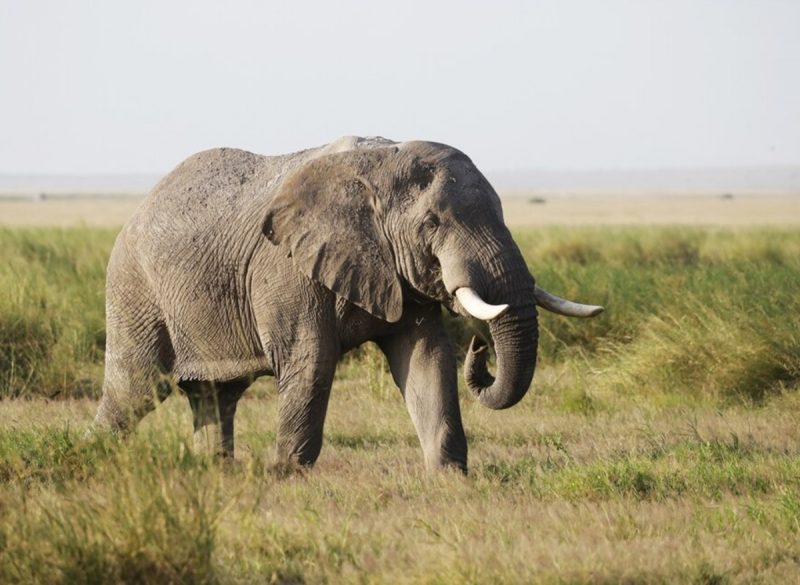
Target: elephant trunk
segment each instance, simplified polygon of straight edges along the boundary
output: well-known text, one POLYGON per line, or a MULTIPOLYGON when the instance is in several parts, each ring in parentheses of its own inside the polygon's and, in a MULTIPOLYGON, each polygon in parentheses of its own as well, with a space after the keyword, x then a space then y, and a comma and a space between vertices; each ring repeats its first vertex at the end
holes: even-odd
POLYGON ((497 358, 496 375, 492 376, 487 369, 488 347, 486 342, 476 337, 473 338, 467 352, 464 367, 465 382, 470 390, 484 406, 496 410, 508 408, 519 402, 528 391, 535 371, 538 341, 538 323, 536 307, 532 301, 521 305, 515 305, 501 316, 488 322, 497 358))
POLYGON ((482 233, 483 239, 475 245, 467 238, 460 242, 459 253, 450 250, 450 255, 439 255, 445 288, 458 301, 454 306, 457 313, 487 322, 496 357, 495 375, 491 374, 487 367, 489 349, 486 340, 473 338, 467 351, 464 366, 465 384, 484 406, 497 410, 511 408, 524 397, 530 387, 536 364, 538 340, 538 322, 534 280, 521 253, 506 230, 505 235, 493 236, 482 233))

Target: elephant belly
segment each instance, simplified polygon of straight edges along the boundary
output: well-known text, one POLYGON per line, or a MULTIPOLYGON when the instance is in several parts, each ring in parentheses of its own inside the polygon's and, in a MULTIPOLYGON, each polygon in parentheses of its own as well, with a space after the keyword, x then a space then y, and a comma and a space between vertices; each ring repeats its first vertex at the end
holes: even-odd
POLYGON ((253 377, 269 373, 273 368, 268 358, 263 352, 245 351, 241 348, 223 347, 226 338, 217 338, 207 338, 201 344, 179 343, 175 349, 175 360, 173 372, 177 380, 194 380, 225 381, 247 377, 253 377))
POLYGON ((178 380, 204 380, 223 381, 267 373, 272 366, 263 350, 253 327, 242 318, 240 307, 235 303, 213 303, 211 309, 199 312, 196 307, 205 305, 202 299, 197 299, 194 303, 166 311, 167 326, 175 354, 174 373, 178 380))

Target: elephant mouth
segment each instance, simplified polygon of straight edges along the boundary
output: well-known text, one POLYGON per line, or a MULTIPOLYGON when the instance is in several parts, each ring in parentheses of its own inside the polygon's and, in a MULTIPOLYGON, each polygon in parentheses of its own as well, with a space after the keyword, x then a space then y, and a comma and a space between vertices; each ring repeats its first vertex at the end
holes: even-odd
POLYGON ((488 343, 480 338, 473 338, 467 351, 464 366, 465 384, 484 406, 496 410, 508 408, 520 401, 528 391, 535 370, 538 341, 538 321, 536 305, 559 314, 574 317, 590 317, 602 313, 603 307, 578 303, 560 298, 535 285, 533 297, 516 303, 512 307, 507 304, 493 305, 484 301, 476 291, 465 286, 455 289, 456 300, 465 313, 488 324, 497 359, 496 375, 492 375, 487 368, 488 343))

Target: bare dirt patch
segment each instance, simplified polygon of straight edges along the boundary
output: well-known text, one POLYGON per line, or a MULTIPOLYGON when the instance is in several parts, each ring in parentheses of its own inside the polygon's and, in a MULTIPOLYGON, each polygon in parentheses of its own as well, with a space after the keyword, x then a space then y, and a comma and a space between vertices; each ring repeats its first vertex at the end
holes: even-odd
POLYGON ((627 196, 601 195, 563 196, 548 198, 507 197, 503 201, 505 220, 508 225, 514 227, 542 225, 684 225, 743 226, 747 225, 784 226, 800 224, 800 195, 751 195, 726 198, 715 196, 627 196))
POLYGON ((83 225, 102 227, 121 226, 132 214, 144 198, 134 197, 106 198, 81 197, 77 198, 49 199, 42 200, 0 199, 0 225, 9 226, 63 227, 83 225))

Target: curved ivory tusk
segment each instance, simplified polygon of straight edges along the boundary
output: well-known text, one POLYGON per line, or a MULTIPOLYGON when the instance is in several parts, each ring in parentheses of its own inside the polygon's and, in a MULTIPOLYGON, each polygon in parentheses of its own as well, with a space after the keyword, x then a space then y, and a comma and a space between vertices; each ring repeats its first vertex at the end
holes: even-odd
POLYGON ((486 321, 499 317, 508 310, 509 304, 493 305, 487 303, 472 289, 468 287, 462 287, 455 290, 455 295, 466 311, 475 318, 486 321))
POLYGON ((545 309, 560 315, 571 317, 593 317, 603 312, 605 307, 600 306, 580 304, 559 297, 550 293, 536 285, 534 292, 537 304, 545 309))

